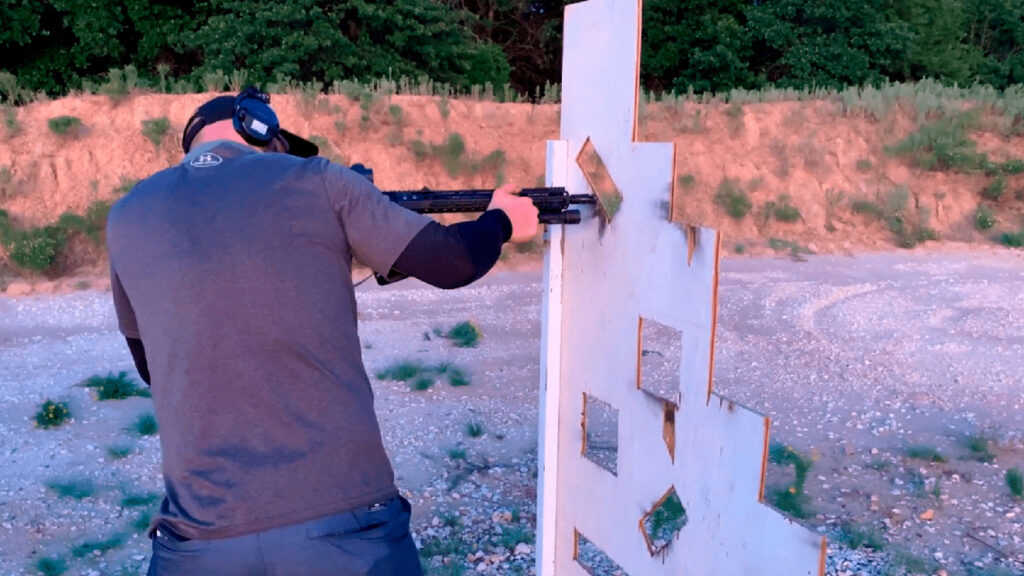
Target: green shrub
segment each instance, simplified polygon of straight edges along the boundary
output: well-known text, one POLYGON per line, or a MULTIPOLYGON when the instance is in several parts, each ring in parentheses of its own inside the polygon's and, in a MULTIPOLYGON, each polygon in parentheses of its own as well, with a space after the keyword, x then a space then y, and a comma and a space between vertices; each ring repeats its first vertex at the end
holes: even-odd
POLYGON ((376 373, 376 377, 380 380, 390 380, 404 382, 412 379, 429 369, 421 364, 414 362, 399 362, 388 367, 383 370, 376 373))
POLYGON ((155 147, 159 148, 164 141, 170 127, 170 123, 167 117, 162 117, 144 120, 142 122, 142 133, 155 147))
POLYGON ((86 541, 72 548, 72 555, 76 558, 83 558, 87 556, 96 556, 101 555, 109 551, 120 547, 125 543, 126 537, 119 534, 115 535, 103 540, 86 541))
POLYGON ((995 455, 991 450, 991 440, 982 436, 969 436, 966 441, 966 445, 971 454, 971 459, 985 463, 991 462, 995 460, 995 455))
POLYGON ((478 346, 482 333, 477 325, 471 321, 463 321, 449 329, 443 336, 450 340, 456 347, 465 348, 474 348, 478 346))
POLYGON ((107 454, 114 460, 121 460, 131 455, 134 451, 133 447, 125 445, 112 445, 107 447, 107 454))
POLYGON ((47 429, 61 426, 71 418, 71 414, 67 403, 63 402, 57 402, 47 399, 40 407, 34 418, 36 427, 47 429))
POLYGON ((883 535, 877 529, 865 527, 849 523, 844 523, 840 529, 840 541, 850 548, 855 550, 865 547, 877 550, 882 550, 886 544, 883 535))
POLYGON ((1002 173, 1012 175, 1024 172, 1024 160, 1018 159, 1010 159, 1000 164, 1000 170, 1002 173))
POLYGON ((995 225, 996 221, 995 217, 991 209, 983 205, 979 205, 976 210, 974 218, 975 228, 980 231, 991 229, 995 225))
POLYGON ((879 219, 883 217, 884 211, 877 203, 862 199, 861 199, 851 201, 851 208, 856 213, 879 219))
POLYGON ((1007 470, 1005 474, 1005 481, 1014 499, 1020 499, 1024 498, 1024 475, 1020 468, 1014 467, 1007 470))
POLYGON ((483 435, 483 427, 481 423, 475 421, 471 421, 466 424, 465 430, 467 435, 473 438, 477 438, 483 435))
POLYGON ((130 508, 148 506, 157 502, 160 498, 159 494, 151 493, 144 494, 129 494, 124 496, 119 504, 123 508, 130 508))
POLYGON ((506 162, 506 153, 500 149, 496 149, 482 158, 479 163, 479 169, 490 171, 497 171, 502 169, 506 162))
POLYGON ((66 233, 79 233, 85 235, 97 245, 101 245, 105 231, 107 217, 111 208, 111 203, 102 200, 94 202, 88 207, 84 216, 68 212, 63 213, 58 219, 56 226, 66 233))
POLYGON ((45 483, 48 488, 56 493, 59 497, 80 500, 91 496, 96 493, 96 487, 91 479, 78 479, 76 480, 52 480, 45 483))
POLYGON ((922 445, 915 445, 907 448, 906 453, 907 457, 914 459, 922 460, 933 463, 943 463, 947 462, 947 458, 940 453, 936 448, 922 445))
POLYGON ((415 159, 420 162, 424 161, 427 157, 429 153, 429 148, 426 143, 418 139, 410 142, 409 147, 410 151, 414 154, 415 159))
POLYGON ((122 100, 131 94, 139 85, 139 79, 137 70, 133 65, 129 65, 121 69, 110 69, 105 82, 99 86, 99 93, 106 96, 116 103, 122 100))
POLYGON ((997 202, 1006 190, 1007 186, 1007 182, 1002 176, 998 176, 982 189, 981 195, 983 198, 997 202))
POLYGON ((48 128, 55 134, 62 136, 75 137, 79 135, 82 125, 81 120, 73 116, 64 115, 48 119, 48 128))
POLYGON ((94 390, 97 400, 101 401, 125 399, 131 397, 150 397, 152 393, 147 389, 142 388, 123 370, 116 375, 109 373, 105 376, 94 375, 84 381, 80 385, 94 390))
POLYGON ((856 165, 856 169, 860 172, 868 172, 873 168, 873 164, 871 160, 867 158, 862 158, 857 160, 856 165))
POLYGON ((724 208, 727 214, 733 218, 739 220, 746 216, 752 208, 752 204, 746 192, 741 189, 737 180, 727 178, 722 180, 714 197, 715 204, 724 208))
POLYGON ((9 136, 13 136, 19 133, 21 128, 18 119, 18 111, 16 108, 4 106, 4 124, 6 131, 9 136))
POLYGON ((449 98, 443 96, 438 99, 437 104, 439 112, 443 119, 447 119, 450 115, 450 111, 449 98))
POLYGON ((24 269, 37 272, 42 272, 51 268, 55 263, 60 251, 66 240, 65 232, 60 228, 55 226, 48 226, 24 230, 15 230, 8 228, 4 235, 4 243, 8 251, 8 258, 16 265, 24 269))
POLYGON ((154 415, 148 412, 139 416, 135 423, 133 424, 132 429, 141 436, 148 436, 156 434, 158 431, 158 426, 154 415))
POLYGON ((971 110, 964 112, 946 115, 930 124, 924 125, 897 144, 886 148, 887 152, 894 155, 910 157, 916 165, 926 170, 945 170, 968 171, 984 170, 990 163, 985 154, 977 152, 975 143, 968 135, 968 131, 978 125, 980 118, 980 110, 971 110))
POLYGON ((35 566, 38 572, 43 576, 60 576, 68 570, 68 566, 65 560, 54 556, 42 557, 37 561, 35 566))
POLYGON ((696 184, 696 180, 694 174, 686 174, 679 176, 677 182, 679 186, 687 190, 692 189, 696 184))
POLYGON ((1010 247, 1024 247, 1024 231, 1013 233, 1008 232, 1001 234, 999 240, 1001 244, 1010 247))
POLYGON ((129 178, 122 176, 120 180, 120 184, 114 188, 113 192, 118 195, 123 195, 129 193, 139 181, 139 179, 135 179, 129 178))
POLYGON ((808 507, 808 498, 804 491, 807 475, 813 463, 811 459, 804 456, 791 447, 778 444, 772 444, 769 449, 769 460, 773 465, 786 466, 792 465, 794 469, 794 481, 786 488, 773 491, 770 496, 770 501, 776 508, 797 518, 807 518, 810 514, 808 507))
POLYGON ((396 104, 389 105, 388 111, 392 122, 396 124, 401 124, 403 121, 403 115, 404 115, 402 107, 396 104))
POLYGON ((440 159, 444 167, 450 176, 455 177, 459 174, 462 168, 463 160, 463 156, 465 152, 465 143, 461 135, 457 133, 450 133, 442 145, 433 146, 433 151, 440 159))
POLYGON ((779 202, 773 206, 772 214, 776 220, 789 223, 799 220, 801 217, 800 211, 796 207, 791 204, 791 200, 789 196, 784 194, 779 197, 779 202))

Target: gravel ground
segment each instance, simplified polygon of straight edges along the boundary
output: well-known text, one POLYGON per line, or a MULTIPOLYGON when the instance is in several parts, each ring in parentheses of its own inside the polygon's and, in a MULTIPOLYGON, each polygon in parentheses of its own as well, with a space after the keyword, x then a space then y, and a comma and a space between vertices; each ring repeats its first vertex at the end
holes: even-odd
MULTIPOLYGON (((812 258, 802 263, 773 259, 739 259, 723 262, 716 372, 717 391, 773 418, 772 439, 812 460, 806 485, 805 523, 831 537, 828 575, 961 574, 965 576, 1024 574, 1024 503, 1013 500, 1003 476, 1010 467, 1024 468, 1024 262, 1019 252, 911 253, 812 258), (943 462, 911 457, 930 451, 941 454, 943 462)), ((414 391, 404 382, 376 381, 377 408, 401 489, 414 504, 414 531, 432 574, 530 574, 534 561, 540 273, 506 271, 466 289, 446 293, 409 281, 385 289, 367 283, 358 290, 365 361, 371 376, 403 360, 449 369, 427 373, 429 390, 414 391), (468 318, 485 334, 477 348, 457 348, 437 334, 468 318), (469 386, 450 387, 451 365, 468 373, 469 386)), ((70 295, 0 299, 0 450, 0 574, 35 574, 40 558, 59 558, 69 574, 142 574, 150 548, 138 525, 152 505, 145 497, 161 493, 158 439, 127 430, 151 406, 147 398, 99 402, 77 383, 94 374, 134 370, 104 292, 79 292, 70 295), (54 430, 34 429, 31 418, 45 398, 69 402, 74 421, 54 430), (61 482, 82 489, 81 498, 62 496, 51 486, 61 482), (116 460, 107 450, 112 446, 130 446, 130 455, 116 460)), ((793 467, 771 466, 768 487, 783 490, 793 482, 793 467)), ((616 574, 609 561, 592 560, 598 574, 616 574)))

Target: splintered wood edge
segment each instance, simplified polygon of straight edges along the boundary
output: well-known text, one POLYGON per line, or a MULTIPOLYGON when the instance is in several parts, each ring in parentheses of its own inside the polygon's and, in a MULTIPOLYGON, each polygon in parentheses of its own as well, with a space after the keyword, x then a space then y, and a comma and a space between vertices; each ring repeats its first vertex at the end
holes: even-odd
POLYGON ((764 503, 764 498, 766 483, 766 474, 769 457, 770 447, 770 435, 771 419, 764 416, 764 429, 763 440, 762 461, 761 465, 759 486, 757 498, 758 502, 764 503))
POLYGON ((714 231, 715 236, 714 259, 714 266, 712 290, 712 294, 711 315, 712 315, 710 341, 710 349, 709 368, 706 403, 710 404, 711 397, 714 390, 713 377, 714 373, 715 349, 718 310, 720 263, 721 239, 721 235, 718 231, 714 231))
POLYGON ((639 124, 638 117, 639 113, 640 83, 640 65, 642 53, 642 24, 643 0, 637 0, 636 22, 637 34, 636 61, 634 77, 634 101, 632 125, 632 142, 637 142, 639 139, 639 124))

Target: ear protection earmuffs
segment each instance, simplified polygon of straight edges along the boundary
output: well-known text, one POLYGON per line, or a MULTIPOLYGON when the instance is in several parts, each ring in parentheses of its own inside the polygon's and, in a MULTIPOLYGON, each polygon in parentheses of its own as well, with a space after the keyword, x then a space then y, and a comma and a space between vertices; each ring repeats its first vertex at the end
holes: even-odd
POLYGON ((249 86, 235 98, 233 116, 233 125, 236 132, 249 144, 262 147, 269 145, 280 134, 280 127, 277 115, 269 106, 270 96, 253 86, 249 86))

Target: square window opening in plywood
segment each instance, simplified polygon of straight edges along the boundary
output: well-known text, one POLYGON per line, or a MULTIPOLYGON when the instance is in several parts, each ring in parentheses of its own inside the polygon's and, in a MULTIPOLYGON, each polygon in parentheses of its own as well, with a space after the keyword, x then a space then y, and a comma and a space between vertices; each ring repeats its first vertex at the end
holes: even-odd
POLYGON ((614 475, 617 475, 618 432, 618 410, 607 403, 591 395, 584 393, 584 405, 582 426, 584 434, 582 455, 586 458, 614 475))
POLYGON ((626 572, 606 553, 577 530, 574 530, 574 553, 573 558, 585 571, 593 576, 628 576, 626 572))
POLYGON ((662 555, 667 553, 669 545, 678 538, 681 530, 688 522, 687 513, 673 485, 641 520, 641 526, 650 556, 662 555))
POLYGON ((648 318, 641 317, 639 323, 638 367, 637 382, 638 388, 651 395, 673 403, 678 406, 680 402, 680 371, 683 335, 681 331, 648 318))

